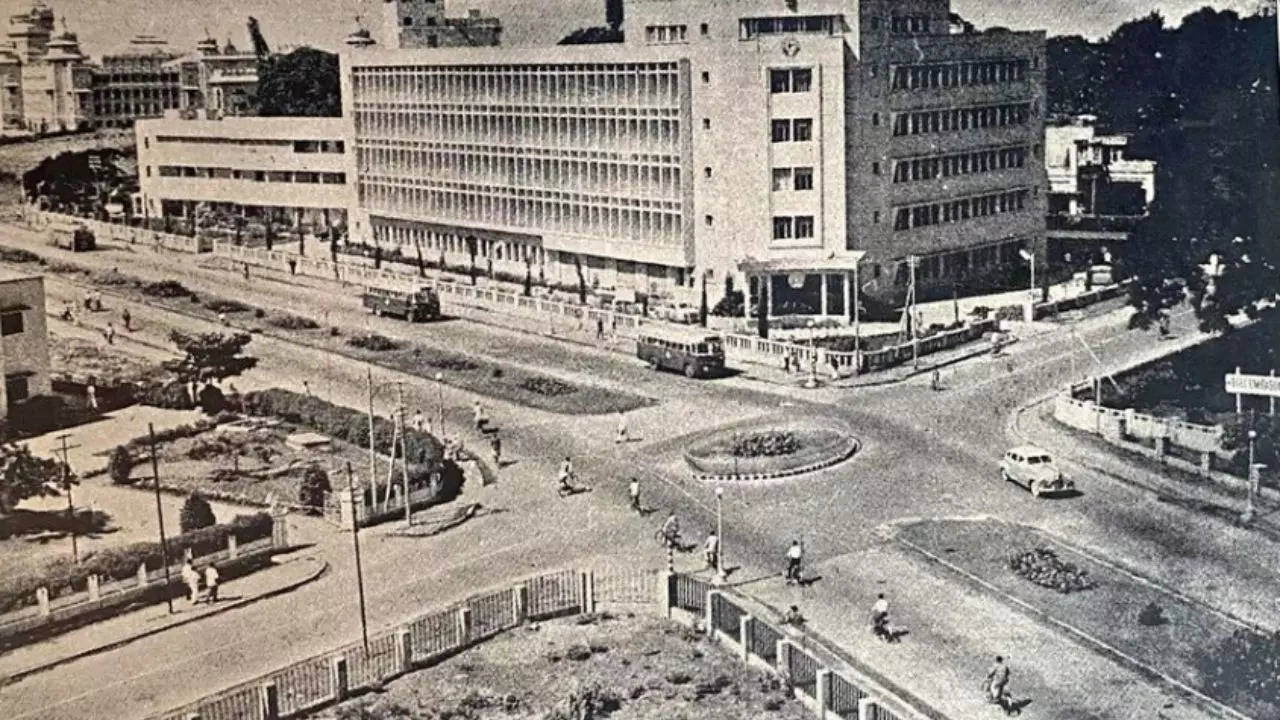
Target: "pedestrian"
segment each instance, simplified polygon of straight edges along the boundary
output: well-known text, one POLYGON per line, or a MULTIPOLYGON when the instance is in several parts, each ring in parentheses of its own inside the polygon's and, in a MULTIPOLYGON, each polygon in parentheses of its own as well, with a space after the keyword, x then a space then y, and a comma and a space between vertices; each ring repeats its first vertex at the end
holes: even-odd
POLYGON ((108 345, 113 344, 116 331, 114 325, 109 321, 104 331, 104 336, 108 345))
POLYGON ((669 549, 674 549, 678 546, 679 532, 679 523, 675 513, 670 513, 660 530, 661 536, 665 546, 669 549))
POLYGON ((93 307, 93 296, 92 291, 86 290, 83 299, 84 309, 88 311, 92 311, 93 307))
POLYGON ((219 323, 223 326, 227 326, 228 324, 227 316, 225 312, 219 312, 218 317, 219 323))
POLYGON ((789 585, 799 583, 801 575, 801 565, 803 557, 803 550, 799 540, 794 540, 786 553, 786 584, 789 585))
POLYGON ((566 455, 559 468, 557 477, 558 483, 558 492, 562 497, 568 492, 573 491, 570 482, 573 475, 573 470, 571 460, 566 455))
POLYGON ((183 564, 180 575, 183 582, 187 587, 189 592, 189 600, 192 605, 198 603, 200 576, 193 566, 191 560, 187 559, 183 564))
POLYGON ((789 374, 791 371, 791 357, 789 353, 785 353, 783 358, 784 362, 784 372, 789 374))
POLYGON ((211 604, 216 603, 218 599, 218 586, 220 574, 215 564, 211 563, 205 568, 204 577, 205 585, 207 589, 207 602, 211 604))
POLYGON ((806 620, 796 605, 791 605, 783 620, 784 624, 791 625, 800 629, 805 624, 806 620))
POLYGON ((625 413, 619 413, 619 416, 617 428, 615 436, 615 444, 620 444, 628 442, 628 432, 625 413))
POLYGON ((718 569, 718 557, 719 539, 714 529, 710 530, 707 535, 704 545, 704 558, 709 569, 718 569))
POLYGON ((603 340, 604 334, 604 321, 602 317, 597 317, 596 322, 596 338, 598 341, 603 340))
POLYGON ((245 280, 250 280, 250 268, 249 263, 245 262, 243 266, 243 276, 245 280))
POLYGON ((94 411, 98 411, 98 403, 96 395, 96 387, 94 383, 90 382, 86 387, 86 398, 89 408, 94 411))
POLYGON ((1008 714, 1009 710, 1006 692, 1010 677, 1010 672, 1002 656, 996 656, 995 662, 988 672, 984 683, 988 698, 988 702, 1000 705, 1008 714))
POLYGON ((629 483, 629 487, 630 507, 638 513, 642 513, 640 501, 640 486, 637 477, 632 477, 629 483))
POLYGON ((490 442, 493 455, 493 459, 495 467, 501 469, 501 440, 497 433, 494 433, 491 437, 490 442))
POLYGON ((477 399, 473 406, 474 421, 475 429, 479 432, 483 432, 486 421, 482 404, 477 399))
POLYGON ((95 311, 103 311, 102 297, 102 293, 98 291, 94 291, 93 296, 93 306, 95 311))
POLYGON ((838 364, 836 359, 832 357, 829 364, 830 366, 830 376, 832 381, 839 380, 840 377, 838 364))
POLYGON ((941 389, 940 376, 940 371, 936 368, 932 371, 930 384, 933 391, 938 391, 941 389))
POLYGON ((64 304, 63 311, 61 315, 62 320, 69 323, 73 323, 74 321, 73 303, 69 301, 64 304))
POLYGON ((311 389, 309 385, 309 381, 303 379, 302 383, 304 390, 304 392, 307 397, 311 397, 312 393, 311 394, 311 389))
POLYGON ((421 410, 417 410, 413 417, 412 422, 414 429, 418 432, 424 432, 425 426, 425 416, 421 410))
POLYGON ((129 332, 133 331, 132 330, 131 325, 131 314, 128 308, 124 308, 121 313, 123 325, 125 330, 129 332))
POLYGON ((291 277, 292 276, 296 275, 297 260, 291 257, 288 261, 288 265, 291 277))

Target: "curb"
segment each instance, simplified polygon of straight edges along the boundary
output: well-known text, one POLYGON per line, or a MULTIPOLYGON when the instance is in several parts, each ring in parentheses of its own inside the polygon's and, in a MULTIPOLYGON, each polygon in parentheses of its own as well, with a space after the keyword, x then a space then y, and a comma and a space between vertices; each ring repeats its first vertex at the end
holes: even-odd
MULTIPOLYGON (((306 577, 257 596, 232 602, 200 615, 141 632, 115 641, 42 664, 24 669, 10 675, 0 678, 0 687, 16 683, 26 678, 84 658, 110 651, 142 639, 236 609, 240 608, 287 593, 316 580, 329 571, 328 561, 320 560, 320 567, 306 577)), ((286 562, 302 561, 300 559, 286 562)))
POLYGON ((850 458, 861 449, 861 441, 855 437, 850 437, 844 448, 837 453, 821 461, 804 466, 770 473, 736 474, 694 474, 692 479, 703 482, 755 482, 786 478, 831 467, 850 458))

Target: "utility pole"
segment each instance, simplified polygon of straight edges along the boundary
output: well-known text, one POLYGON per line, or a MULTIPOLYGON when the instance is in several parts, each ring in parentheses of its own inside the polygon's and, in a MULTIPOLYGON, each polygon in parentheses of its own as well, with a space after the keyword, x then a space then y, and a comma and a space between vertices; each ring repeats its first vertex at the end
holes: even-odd
POLYGON ((909 270, 908 304, 907 303, 908 319, 907 326, 910 330, 910 339, 912 347, 912 356, 913 368, 918 368, 918 329, 916 325, 916 270, 918 259, 915 255, 908 256, 909 270))
POLYGON ((376 502, 376 460, 375 437, 374 398, 374 389, 371 365, 367 370, 368 414, 369 456, 369 479, 371 495, 371 502, 376 502))
POLYGON ((55 438, 61 442, 60 452, 62 460, 61 466, 62 485, 67 497, 68 516, 73 562, 78 564, 78 555, 76 522, 70 480, 69 449, 80 446, 68 446, 67 441, 70 436, 69 434, 63 434, 55 438))
POLYGON ((407 470, 407 450, 406 431, 404 418, 405 414, 405 408, 403 394, 403 383, 397 383, 398 420, 400 427, 401 453, 401 462, 405 511, 405 521, 407 526, 412 525, 412 516, 410 498, 409 476, 407 470))
POLYGON ((160 479, 158 471, 158 464, 156 442, 153 424, 148 423, 149 439, 153 472, 156 507, 165 580, 165 595, 169 613, 173 614, 173 606, 172 597, 169 591, 171 581, 169 570, 169 561, 167 551, 167 541, 165 535, 160 489, 160 479))
POLYGON ((360 550, 358 538, 359 524, 359 519, 357 515, 357 509, 360 505, 356 503, 356 499, 351 462, 347 460, 346 465, 349 491, 352 503, 352 533, 357 576, 357 585, 360 617, 363 645, 366 655, 369 651, 369 646, 365 600, 360 550))

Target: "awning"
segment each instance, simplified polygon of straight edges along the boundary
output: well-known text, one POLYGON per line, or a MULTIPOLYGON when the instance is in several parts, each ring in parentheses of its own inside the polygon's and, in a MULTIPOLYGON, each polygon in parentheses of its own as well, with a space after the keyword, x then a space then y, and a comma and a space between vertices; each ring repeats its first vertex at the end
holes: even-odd
POLYGON ((802 272, 807 273, 836 272, 856 272, 858 266, 866 255, 865 251, 852 251, 841 255, 816 258, 776 258, 763 261, 747 258, 738 263, 739 270, 747 274, 784 273, 802 272))

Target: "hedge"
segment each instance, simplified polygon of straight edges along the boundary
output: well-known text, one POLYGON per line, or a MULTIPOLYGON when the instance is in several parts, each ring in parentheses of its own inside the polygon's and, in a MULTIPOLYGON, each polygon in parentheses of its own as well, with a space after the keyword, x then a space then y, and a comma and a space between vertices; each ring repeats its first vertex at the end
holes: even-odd
MULTIPOLYGON (((308 427, 318 433, 361 447, 367 447, 369 443, 368 414, 345 407, 332 404, 316 397, 276 388, 261 391, 253 391, 244 395, 243 406, 246 413, 258 416, 272 416, 291 423, 308 427)), ((408 463, 440 468, 443 458, 443 446, 434 436, 409 428, 405 428, 405 444, 408 463)), ((375 417, 374 429, 376 446, 385 448, 390 446, 394 428, 393 421, 382 417, 375 417)))
MULTIPOLYGON (((56 559, 43 566, 0 576, 0 612, 8 612, 35 603, 35 593, 39 587, 48 587, 50 599, 86 590, 89 575, 98 575, 103 581, 128 579, 136 576, 139 565, 145 563, 149 571, 162 567, 163 557, 159 542, 142 542, 94 552, 77 564, 65 558, 56 559)), ((231 522, 216 525, 180 535, 168 539, 168 556, 171 563, 180 559, 188 548, 198 557, 226 549, 228 536, 234 534, 241 545, 272 535, 273 521, 269 513, 261 512, 250 515, 238 515, 231 522)))

